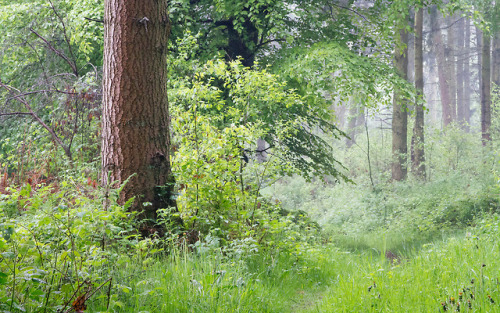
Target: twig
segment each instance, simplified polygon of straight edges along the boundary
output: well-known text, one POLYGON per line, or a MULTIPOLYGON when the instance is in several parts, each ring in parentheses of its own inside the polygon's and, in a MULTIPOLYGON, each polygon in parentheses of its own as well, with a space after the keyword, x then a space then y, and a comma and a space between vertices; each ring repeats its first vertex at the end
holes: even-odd
POLYGON ((100 23, 104 23, 104 20, 91 18, 87 17, 84 17, 84 19, 91 21, 100 23))
POLYGON ((112 276, 109 280, 109 286, 107 296, 108 296, 107 301, 107 308, 105 309, 109 310, 110 298, 111 294, 112 282, 112 276))
POLYGON ((23 112, 13 112, 11 113, 0 113, 0 116, 12 116, 27 115, 32 116, 32 114, 31 113, 23 112))
POLYGON ((370 22, 364 15, 360 13, 355 10, 351 9, 351 8, 339 5, 332 2, 331 5, 342 9, 350 11, 361 17, 363 19, 368 22, 370 22))
MULTIPOLYGON (((70 150, 59 137, 54 131, 54 130, 47 125, 32 109, 28 102, 22 96, 20 97, 16 97, 15 99, 22 103, 32 116, 36 120, 50 133, 54 141, 55 141, 62 147, 70 161, 72 161, 72 154, 70 150)), ((2 87, 11 92, 14 91, 21 93, 20 92, 19 90, 13 87, 6 85, 0 81, 0 87, 2 87)))
POLYGON ((73 65, 74 65, 73 69, 76 76, 79 76, 78 71, 76 64, 76 59, 74 55, 73 50, 71 46, 71 42, 67 34, 67 29, 63 19, 56 9, 54 5, 52 0, 48 0, 54 13, 59 19, 61 23, 62 24, 64 37, 68 47, 69 52, 71 56, 73 65))
POLYGON ((38 37, 46 44, 49 49, 66 61, 66 62, 71 68, 73 72, 77 77, 78 75, 78 71, 75 64, 61 51, 55 48, 51 43, 32 28, 30 28, 30 31, 36 35, 38 37))

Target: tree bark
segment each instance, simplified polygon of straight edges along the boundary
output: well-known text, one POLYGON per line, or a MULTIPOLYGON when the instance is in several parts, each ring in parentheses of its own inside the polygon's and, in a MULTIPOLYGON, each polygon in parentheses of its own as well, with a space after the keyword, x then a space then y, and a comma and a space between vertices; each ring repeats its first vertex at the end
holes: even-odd
POLYGON ((416 177, 425 180, 426 176, 424 145, 424 123, 423 96, 424 86, 423 63, 423 9, 419 8, 416 13, 415 18, 415 85, 418 95, 415 104, 415 124, 413 132, 412 147, 412 170, 416 177))
POLYGON ((442 116, 443 126, 445 127, 453 121, 452 106, 452 100, 451 91, 448 79, 447 66, 444 43, 443 42, 441 31, 441 24, 439 21, 437 7, 433 6, 431 10, 431 27, 433 35, 433 40, 438 70, 441 103, 442 105, 442 116))
POLYGON ((485 146, 487 142, 491 140, 490 132, 491 122, 491 54, 491 40, 490 36, 487 32, 483 32, 482 39, 482 52, 481 75, 481 120, 482 142, 485 146))
MULTIPOLYGON (((407 107, 408 101, 402 95, 400 90, 395 90, 393 98, 392 137, 392 153, 393 157, 392 166, 392 180, 399 181, 406 179, 407 175, 407 118, 408 120, 407 107)), ((394 57, 394 64, 399 74, 403 79, 408 80, 408 33, 404 30, 399 30, 399 42, 396 46, 394 57)))
POLYGON ((104 49, 102 147, 102 181, 104 185, 120 184, 131 178, 121 192, 120 199, 122 203, 132 197, 137 197, 131 209, 145 212, 140 216, 145 219, 157 219, 157 209, 172 206, 171 195, 172 179, 169 156, 169 117, 166 85, 167 81, 167 45, 170 28, 167 7, 167 0, 105 0, 104 31, 104 49))

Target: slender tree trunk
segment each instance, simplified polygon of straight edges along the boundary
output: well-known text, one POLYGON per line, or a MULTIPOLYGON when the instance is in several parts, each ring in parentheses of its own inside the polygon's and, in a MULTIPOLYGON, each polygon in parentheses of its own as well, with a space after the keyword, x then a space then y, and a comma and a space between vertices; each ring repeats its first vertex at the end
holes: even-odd
POLYGON ((456 86, 457 94, 457 120, 461 128, 464 129, 466 124, 465 119, 465 110, 464 99, 465 95, 464 76, 465 59, 468 57, 465 48, 465 19, 461 18, 457 24, 457 41, 456 45, 457 49, 457 71, 456 76, 457 88, 456 86))
POLYGON ((472 91, 471 86, 471 81, 470 77, 471 75, 470 66, 471 44, 471 22, 470 18, 467 18, 465 24, 465 37, 464 42, 465 46, 464 51, 464 56, 463 83, 464 87, 463 110, 463 114, 465 126, 465 130, 470 131, 471 95, 472 91))
POLYGON ((450 110, 451 122, 457 121, 457 81, 456 58, 455 54, 457 50, 456 43, 457 45, 456 32, 455 34, 456 28, 454 24, 455 19, 452 17, 446 18, 447 23, 447 46, 445 50, 446 58, 447 62, 446 71, 450 89, 450 110))
MULTIPOLYGON (((481 75, 482 69, 482 54, 483 38, 483 34, 482 30, 478 27, 476 25, 475 29, 476 41, 476 50, 478 57, 477 71, 479 79, 479 90, 481 90, 482 86, 482 73, 481 75)), ((479 98, 479 102, 481 101, 479 98)))
POLYGON ((482 141, 485 146, 487 142, 491 140, 490 132, 491 122, 491 50, 491 40, 490 36, 487 32, 483 32, 482 41, 482 52, 481 75, 481 121, 482 141))
POLYGON ((359 109, 357 104, 352 97, 348 104, 349 106, 348 131, 348 135, 349 137, 346 142, 347 147, 349 148, 353 146, 356 142, 356 135, 357 135, 359 131, 358 127, 360 115, 360 109, 359 109))
MULTIPOLYGON (((491 66, 492 73, 491 78, 493 83, 498 87, 500 87, 500 31, 496 31, 493 38, 492 53, 492 68, 491 66)), ((496 4, 499 6, 500 8, 500 5, 496 4)), ((500 2, 499 0, 497 3, 500 2)))
POLYGON ((415 123, 412 142, 412 172, 419 178, 425 180, 426 176, 424 146, 424 126, 423 95, 424 82, 423 71, 423 9, 418 9, 415 18, 415 86, 418 93, 418 97, 415 103, 415 123))
MULTIPOLYGON (((495 21, 493 37, 492 48, 492 64, 491 71, 492 69, 491 78, 492 82, 497 86, 495 87, 500 87, 500 28, 499 30, 500 25, 500 21, 495 21)), ((500 0, 496 0, 494 6, 493 11, 496 12, 496 16, 497 18, 500 11, 500 0)), ((498 88, 497 90, 497 96, 498 94, 498 88)))
POLYGON ((336 126, 340 129, 344 129, 344 126, 346 117, 347 105, 344 103, 338 103, 333 105, 333 109, 335 113, 335 122, 336 126))
MULTIPOLYGON (((393 156, 392 167, 392 179, 398 181, 406 179, 407 175, 407 120, 408 116, 407 111, 407 99, 404 98, 399 90, 395 90, 393 98, 392 137, 392 152, 393 156)), ((400 75, 403 79, 408 80, 408 50, 407 46, 408 42, 408 33, 404 30, 400 30, 399 35, 399 42, 396 46, 394 57, 394 64, 400 75)))
POLYGON ((166 85, 167 79, 167 62, 166 57, 168 36, 170 29, 167 7, 167 0, 105 0, 104 66, 103 89, 104 94, 102 134, 103 138, 102 151, 102 180, 104 185, 115 183, 121 184, 130 178, 120 196, 122 203, 132 197, 137 197, 131 209, 144 211, 143 218, 156 219, 156 209, 167 207, 172 204, 170 191, 172 178, 169 159, 169 117, 166 85))
POLYGON ((446 126, 453 121, 452 106, 452 100, 451 91, 448 79, 449 76, 447 72, 447 65, 445 53, 445 49, 442 37, 441 30, 441 24, 439 21, 438 12, 436 6, 433 6, 431 12, 431 25, 433 36, 433 41, 436 57, 436 61, 438 69, 439 84, 440 90, 440 95, 442 107, 442 114, 443 126, 447 127, 446 126))

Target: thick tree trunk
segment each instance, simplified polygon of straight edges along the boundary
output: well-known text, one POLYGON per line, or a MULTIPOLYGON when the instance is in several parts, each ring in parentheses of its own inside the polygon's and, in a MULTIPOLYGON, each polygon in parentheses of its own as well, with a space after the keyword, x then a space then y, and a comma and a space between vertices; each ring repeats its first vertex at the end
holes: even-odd
POLYGON ((431 25, 433 36, 433 40, 438 70, 441 103, 442 105, 442 114, 443 126, 446 126, 453 121, 452 99, 450 86, 448 79, 449 75, 447 72, 447 65, 445 53, 445 49, 441 32, 441 24, 439 21, 438 12, 436 6, 433 6, 431 12, 431 25))
POLYGON ((418 98, 415 104, 415 123, 412 142, 412 172, 419 178, 424 180, 426 176, 424 146, 424 126, 423 95, 424 84, 423 63, 423 9, 418 9, 415 16, 415 86, 418 93, 418 98))
POLYGON ((171 172, 169 158, 169 117, 166 85, 167 79, 167 62, 166 57, 168 36, 170 29, 167 7, 167 0, 105 0, 104 70, 103 87, 104 97, 102 134, 103 138, 102 151, 102 178, 104 186, 116 182, 120 184, 130 178, 121 194, 121 202, 136 196, 132 210, 144 210, 143 218, 155 219, 157 209, 171 205, 171 172), (150 204, 143 206, 145 202, 150 204))
MULTIPOLYGON (((407 99, 403 98, 400 91, 396 90, 395 89, 393 99, 392 136, 392 152, 393 156, 392 167, 392 179, 398 181, 406 179, 407 175, 407 120, 408 116, 407 111, 407 99)), ((399 44, 397 44, 394 56, 394 64, 400 75, 403 79, 408 80, 408 50, 407 46, 408 42, 408 33, 404 30, 400 30, 399 35, 399 44)))
POLYGON ((487 142, 491 140, 490 132, 491 122, 491 54, 491 40, 490 36, 487 32, 483 32, 482 41, 482 52, 481 75, 481 119, 482 141, 485 146, 487 142))

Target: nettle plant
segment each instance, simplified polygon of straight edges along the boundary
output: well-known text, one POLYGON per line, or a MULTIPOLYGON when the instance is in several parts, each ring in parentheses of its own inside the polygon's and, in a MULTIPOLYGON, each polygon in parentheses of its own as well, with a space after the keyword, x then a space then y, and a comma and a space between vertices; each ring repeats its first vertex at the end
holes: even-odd
MULTIPOLYGON (((253 238, 258 244, 279 244, 278 236, 287 236, 291 245, 308 236, 306 231, 299 235, 299 230, 310 229, 316 233, 317 229, 306 223, 307 218, 298 214, 292 216, 282 210, 279 202, 261 197, 260 190, 283 176, 309 170, 309 174, 322 171, 332 164, 330 159, 317 163, 323 152, 315 151, 317 159, 303 156, 300 149, 307 149, 307 145, 299 146, 309 135, 310 144, 319 143, 326 145, 318 136, 306 132, 313 123, 314 108, 310 107, 302 97, 289 88, 275 75, 265 70, 244 68, 239 61, 229 62, 217 60, 208 62, 186 80, 176 80, 170 94, 174 147, 173 167, 179 192, 177 202, 180 213, 188 227, 201 235, 218 236, 222 241, 246 238, 253 238)), ((310 149, 321 149, 317 146, 310 149)))
MULTIPOLYGON (((83 177, 77 180, 70 178, 51 185, 26 185, 18 188, 8 187, 0 197, 0 311, 34 311, 42 307, 49 312, 69 312, 78 298, 83 305, 103 283, 110 281, 109 266, 120 259, 120 248, 133 249, 135 240, 126 240, 135 234, 132 222, 133 214, 127 212, 127 205, 123 206, 117 204, 118 190, 98 190, 83 177), (108 205, 103 209, 106 201, 108 205)), ((112 299, 97 300, 106 302, 113 304, 112 299)), ((111 297, 111 287, 107 297, 111 297)))

